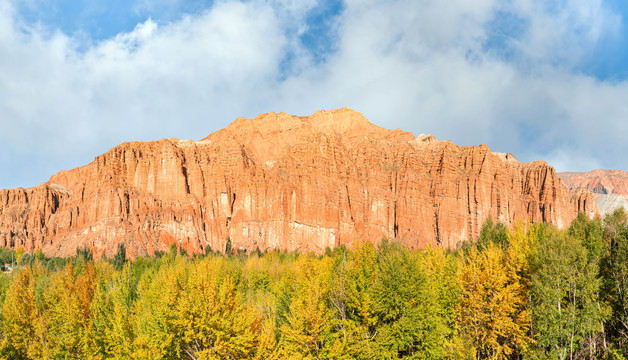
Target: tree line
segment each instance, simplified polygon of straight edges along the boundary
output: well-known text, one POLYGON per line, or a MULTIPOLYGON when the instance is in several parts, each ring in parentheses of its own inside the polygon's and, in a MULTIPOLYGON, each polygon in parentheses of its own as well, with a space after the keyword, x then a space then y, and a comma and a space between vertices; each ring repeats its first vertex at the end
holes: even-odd
POLYGON ((581 213, 565 231, 546 224, 520 225, 509 231, 502 223, 485 222, 478 239, 452 251, 435 248, 412 250, 394 241, 383 240, 377 246, 367 242, 328 250, 324 256, 279 252, 223 255, 214 252, 192 257, 174 247, 167 253, 125 261, 123 245, 112 260, 94 260, 89 249, 81 249, 73 259, 47 259, 40 253, 30 255, 1 249, 0 259, 17 258, 21 265, 11 273, 0 275, 0 359, 459 359, 625 359, 628 352, 628 222, 626 212, 619 210, 603 218, 589 219, 581 213))

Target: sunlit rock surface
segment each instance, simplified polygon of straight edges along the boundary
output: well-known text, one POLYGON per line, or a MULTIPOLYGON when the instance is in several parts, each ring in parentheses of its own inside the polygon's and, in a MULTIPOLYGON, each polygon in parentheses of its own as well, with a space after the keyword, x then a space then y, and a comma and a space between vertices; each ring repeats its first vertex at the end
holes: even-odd
POLYGON ((53 175, 48 182, 33 188, 0 190, 0 245, 15 248, 22 245, 27 251, 41 248, 47 256, 74 255, 77 247, 89 246, 97 256, 115 254, 118 243, 125 243, 130 257, 166 250, 174 242, 193 254, 211 248, 223 252, 229 238, 234 249, 306 251, 323 252, 326 247, 351 244, 359 238, 375 242, 384 237, 397 238, 412 247, 421 247, 431 244, 451 249, 476 236, 487 217, 509 224, 546 221, 565 228, 580 210, 592 215, 597 211, 591 193, 584 191, 569 192, 546 162, 519 163, 511 154, 492 153, 487 146, 464 147, 426 135, 414 136, 408 132, 384 129, 371 123, 358 112, 346 109, 318 112, 306 118, 271 112, 252 119, 239 118, 227 127, 199 141, 168 139, 158 141, 124 143, 99 156, 89 165, 53 175))

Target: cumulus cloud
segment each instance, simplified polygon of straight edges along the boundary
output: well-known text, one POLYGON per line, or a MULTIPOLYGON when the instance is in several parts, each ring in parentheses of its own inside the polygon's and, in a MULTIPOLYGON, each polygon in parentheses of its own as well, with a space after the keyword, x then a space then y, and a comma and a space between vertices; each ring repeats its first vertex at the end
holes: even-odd
POLYGON ((451 7, 436 1, 348 2, 340 33, 341 44, 338 55, 322 67, 285 82, 293 110, 308 104, 306 98, 314 99, 314 106, 347 104, 364 112, 372 120, 387 127, 400 127, 418 133, 428 132, 464 145, 487 143, 496 150, 513 152, 522 160, 547 159, 552 163, 559 153, 564 155, 555 164, 559 170, 587 170, 590 165, 625 168, 627 164, 617 149, 626 150, 620 138, 624 136, 626 108, 620 101, 628 95, 625 82, 604 83, 580 72, 585 56, 594 49, 600 39, 615 36, 621 29, 620 17, 596 2, 577 1, 551 5, 546 2, 523 0, 507 2, 489 1, 452 3, 451 7), (492 43, 495 32, 508 25, 496 20, 510 13, 524 25, 517 32, 505 28, 501 46, 492 43), (505 47, 512 53, 503 54, 505 47), (564 161, 569 155, 574 161, 564 161))
MULTIPOLYGON (((240 116, 252 117, 263 111, 285 111, 304 116, 316 110, 348 106, 360 111, 380 126, 430 134, 465 145, 487 144, 497 151, 509 151, 525 162, 544 158, 561 170, 586 170, 592 167, 628 168, 623 155, 628 149, 625 143, 628 87, 624 81, 604 82, 581 72, 598 43, 623 31, 621 17, 605 7, 602 1, 481 0, 477 1, 399 0, 391 1, 347 0, 338 16, 327 20, 332 29, 327 40, 333 51, 321 61, 299 38, 309 28, 308 17, 319 2, 286 0, 220 1, 203 10, 165 23, 148 18, 130 31, 84 47, 83 39, 25 22, 8 0, 0 0, 0 167, 0 188, 35 185, 59 170, 89 163, 92 158, 121 142, 174 137, 200 139, 240 116)), ((137 1, 138 11, 171 2, 137 1)))
POLYGON ((41 29, 25 26, 6 1, 1 3, 0 14, 0 110, 3 166, 14 171, 3 171, 0 179, 1 187, 38 184, 58 170, 89 162, 95 156, 122 141, 155 139, 165 137, 201 138, 232 120, 235 114, 252 115, 260 105, 267 103, 268 94, 262 89, 273 86, 286 43, 286 39, 272 7, 256 3, 225 2, 216 4, 206 12, 161 26, 150 19, 136 26, 134 30, 99 43, 85 52, 80 51, 75 39, 59 32, 47 33, 41 29))

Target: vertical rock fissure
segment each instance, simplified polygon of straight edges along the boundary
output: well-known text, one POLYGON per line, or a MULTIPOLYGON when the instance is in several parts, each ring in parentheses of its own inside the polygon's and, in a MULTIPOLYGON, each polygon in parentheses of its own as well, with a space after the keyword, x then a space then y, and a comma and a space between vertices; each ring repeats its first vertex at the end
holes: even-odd
POLYGON ((190 190, 189 179, 186 166, 185 163, 182 167, 182 173, 184 177, 184 182, 187 195, 188 194, 190 194, 190 190))
POLYGON ((393 228, 394 238, 398 238, 399 228, 397 218, 397 213, 398 201, 397 203, 398 195, 398 168, 393 160, 393 171, 394 175, 393 190, 393 196, 394 200, 393 209, 393 219, 394 223, 393 228))
POLYGON ((187 194, 190 194, 190 189, 189 178, 187 168, 187 161, 185 155, 186 154, 182 154, 182 160, 181 169, 184 180, 185 189, 187 194))
POLYGON ((346 193, 348 206, 350 218, 355 228, 355 223, 353 215, 353 211, 350 198, 348 184, 345 184, 346 193))
POLYGON ((55 214, 60 205, 60 203, 59 194, 55 193, 51 193, 52 202, 51 213, 51 214, 55 214))
POLYGON ((439 246, 441 245, 442 241, 440 231, 439 220, 438 207, 434 213, 435 226, 436 236, 436 241, 439 246))
POLYGON ((130 194, 127 192, 125 192, 124 195, 124 201, 126 217, 128 218, 130 215, 130 194))

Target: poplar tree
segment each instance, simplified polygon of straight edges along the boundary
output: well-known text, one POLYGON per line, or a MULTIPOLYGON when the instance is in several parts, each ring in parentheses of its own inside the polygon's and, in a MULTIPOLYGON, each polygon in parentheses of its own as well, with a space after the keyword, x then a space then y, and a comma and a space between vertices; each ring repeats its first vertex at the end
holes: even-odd
POLYGON ((605 280, 604 291, 612 309, 612 315, 609 320, 607 329, 611 338, 616 344, 620 352, 628 353, 628 216, 622 207, 605 217, 603 223, 603 236, 605 243, 608 247, 608 257, 602 262, 602 270, 605 280))
POLYGON ((36 339, 38 320, 40 315, 35 300, 35 278, 30 268, 26 267, 18 270, 10 287, 8 288, 2 309, 3 321, 3 336, 1 347, 1 353, 5 358, 16 359, 28 359, 33 352, 32 348, 36 339))
POLYGON ((332 322, 333 314, 328 304, 329 294, 329 280, 331 265, 330 259, 318 260, 310 255, 299 257, 296 264, 298 274, 293 289, 293 295, 290 300, 289 311, 286 317, 286 322, 281 325, 281 340, 279 352, 279 357, 283 358, 308 359, 328 359, 333 358, 332 351, 336 339, 332 322))
POLYGON ((50 303, 50 309, 45 315, 49 320, 50 339, 52 346, 52 356, 56 358, 77 358, 86 359, 93 353, 92 320, 91 305, 96 286, 94 265, 90 263, 83 270, 81 274, 75 274, 74 262, 70 261, 61 272, 55 274, 46 294, 50 303))
POLYGON ((532 324, 540 353, 544 356, 561 359, 573 359, 584 342, 585 338, 601 331, 607 312, 599 306, 598 297, 601 281, 598 275, 598 264, 589 254, 580 240, 573 236, 546 226, 546 231, 537 232, 537 249, 534 260, 534 272, 531 283, 532 315, 532 324))
POLYGON ((192 263, 187 281, 183 287, 183 292, 176 305, 174 323, 182 335, 182 352, 193 359, 205 359, 250 358, 254 356, 257 345, 256 335, 261 331, 262 317, 252 308, 243 303, 242 298, 237 292, 233 278, 221 269, 226 260, 215 258, 192 263))
POLYGON ((376 340, 381 357, 388 358, 404 357, 437 358, 444 356, 444 350, 446 332, 444 320, 441 316, 437 294, 432 292, 429 287, 430 283, 425 271, 418 257, 419 252, 413 252, 398 243, 382 242, 378 250, 377 263, 377 276, 372 287, 375 313, 378 319, 376 340))

